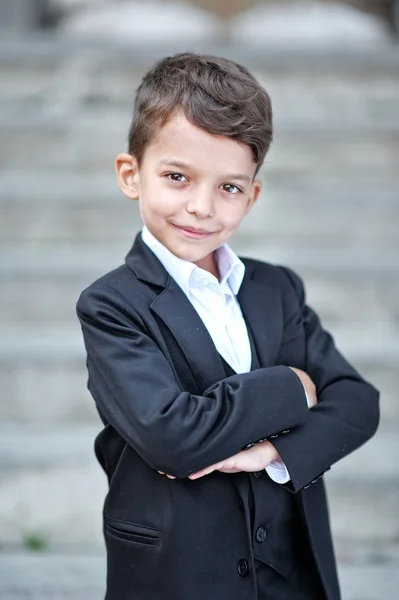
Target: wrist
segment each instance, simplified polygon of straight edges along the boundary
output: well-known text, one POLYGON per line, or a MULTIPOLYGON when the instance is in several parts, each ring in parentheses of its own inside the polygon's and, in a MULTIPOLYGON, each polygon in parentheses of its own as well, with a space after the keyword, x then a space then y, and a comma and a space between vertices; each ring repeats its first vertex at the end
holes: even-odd
POLYGON ((272 443, 268 441, 267 441, 260 443, 265 446, 264 447, 264 463, 263 468, 265 468, 271 463, 275 461, 281 461, 282 459, 278 451, 272 443))

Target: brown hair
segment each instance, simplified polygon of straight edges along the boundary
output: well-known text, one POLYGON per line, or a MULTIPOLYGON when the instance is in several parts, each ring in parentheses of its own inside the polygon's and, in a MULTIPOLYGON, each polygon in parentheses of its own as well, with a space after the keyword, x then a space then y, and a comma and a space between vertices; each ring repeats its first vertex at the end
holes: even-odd
POLYGON ((273 134, 271 101, 268 94, 246 68, 231 60, 219 57, 189 53, 180 53, 161 60, 145 75, 137 91, 128 142, 130 154, 135 155, 140 165, 147 146, 156 135, 157 131, 177 112, 181 110, 189 121, 198 127, 212 134, 226 136, 250 147, 258 170, 263 161, 271 143, 273 134))

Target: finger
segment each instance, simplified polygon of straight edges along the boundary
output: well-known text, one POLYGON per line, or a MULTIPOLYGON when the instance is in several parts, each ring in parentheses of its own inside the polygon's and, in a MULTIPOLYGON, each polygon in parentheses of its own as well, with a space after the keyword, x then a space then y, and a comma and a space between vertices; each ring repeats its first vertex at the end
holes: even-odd
POLYGON ((204 476, 206 474, 204 470, 202 470, 188 476, 189 479, 194 480, 204 476))
POLYGON ((219 464, 212 465, 195 473, 190 475, 189 478, 193 480, 207 475, 217 470, 223 466, 223 463, 217 463, 219 464))
POLYGON ((211 472, 200 471, 196 473, 189 476, 189 477, 191 480, 195 480, 205 476, 211 472))
POLYGON ((165 475, 165 473, 160 471, 157 472, 163 475, 165 475))
POLYGON ((174 479, 177 478, 171 475, 167 474, 167 477, 170 479, 174 479))

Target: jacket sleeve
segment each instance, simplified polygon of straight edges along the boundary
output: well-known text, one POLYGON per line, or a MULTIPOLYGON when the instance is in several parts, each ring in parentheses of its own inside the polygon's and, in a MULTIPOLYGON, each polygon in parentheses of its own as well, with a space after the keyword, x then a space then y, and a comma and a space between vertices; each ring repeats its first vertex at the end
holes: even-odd
POLYGON ((104 284, 94 284, 81 294, 77 304, 77 314, 81 324, 87 355, 87 364, 89 375, 88 387, 102 416, 151 467, 181 478, 235 454, 244 448, 249 440, 257 440, 285 429, 296 427, 308 418, 308 410, 302 383, 292 370, 284 366, 276 366, 233 376, 218 382, 200 396, 188 393, 182 389, 171 365, 154 340, 147 335, 145 325, 130 304, 118 290, 104 284))
MULTIPOLYGON (((291 476, 291 482, 286 486, 292 491, 297 492, 315 482, 331 465, 356 449, 369 439, 376 431, 379 421, 379 393, 370 383, 366 382, 338 351, 330 334, 323 329, 316 313, 306 305, 304 287, 299 277, 289 269, 283 268, 294 290, 296 297, 296 312, 292 317, 291 322, 305 330, 305 345, 306 363, 304 369, 316 385, 318 404, 309 410, 308 419, 285 435, 272 436, 271 440, 279 452, 291 476)), ((290 339, 289 344, 295 344, 295 339, 290 339)))

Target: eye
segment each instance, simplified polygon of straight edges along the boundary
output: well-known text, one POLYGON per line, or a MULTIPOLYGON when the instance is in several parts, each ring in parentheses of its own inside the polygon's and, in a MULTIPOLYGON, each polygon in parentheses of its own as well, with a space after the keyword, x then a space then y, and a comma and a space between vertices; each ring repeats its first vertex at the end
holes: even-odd
POLYGON ((180 173, 174 172, 175 173, 170 173, 166 174, 166 177, 171 180, 175 182, 182 182, 187 181, 187 179, 184 175, 180 173))
POLYGON ((237 186, 238 185, 227 183, 222 186, 225 191, 234 195, 239 194, 237 193, 242 193, 242 189, 237 186))

